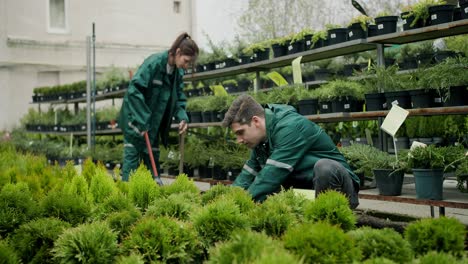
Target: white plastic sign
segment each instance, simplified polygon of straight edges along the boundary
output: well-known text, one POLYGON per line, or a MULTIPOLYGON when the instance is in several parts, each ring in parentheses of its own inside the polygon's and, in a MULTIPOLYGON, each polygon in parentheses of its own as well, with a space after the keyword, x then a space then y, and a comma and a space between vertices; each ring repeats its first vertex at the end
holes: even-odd
POLYGON ((408 111, 402 108, 395 104, 393 104, 391 109, 387 115, 381 127, 381 129, 393 137, 394 137, 396 133, 401 126, 405 120, 409 113, 408 111))

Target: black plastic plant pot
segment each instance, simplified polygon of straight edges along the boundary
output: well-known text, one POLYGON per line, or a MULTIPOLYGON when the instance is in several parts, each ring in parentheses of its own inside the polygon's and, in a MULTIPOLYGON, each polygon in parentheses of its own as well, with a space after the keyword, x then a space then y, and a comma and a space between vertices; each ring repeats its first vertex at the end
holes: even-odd
POLYGON ((344 64, 343 72, 344 76, 352 76, 354 72, 355 71, 359 71, 360 69, 360 65, 358 64, 346 64, 345 66, 344 64))
MULTIPOLYGON (((361 23, 352 23, 348 28, 348 40, 362 39, 367 37, 367 31, 366 31, 362 28, 361 23)), ((367 27, 366 28, 367 30, 367 27)))
POLYGON ((252 61, 252 57, 248 55, 241 55, 239 58, 239 64, 246 64, 251 62, 252 61))
POLYGON ((415 16, 413 15, 408 16, 409 12, 402 12, 400 16, 402 20, 403 28, 404 32, 405 31, 413 29, 420 28, 424 26, 424 21, 421 19, 415 22, 415 25, 412 26, 413 21, 414 22, 415 16))
POLYGON ((274 44, 272 45, 273 57, 280 57, 286 55, 287 55, 287 46, 285 45, 278 44, 274 44))
POLYGON ((203 123, 206 123, 213 122, 212 119, 212 112, 210 111, 206 111, 201 113, 202 115, 202 119, 203 123))
POLYGON ((403 70, 411 69, 415 69, 418 68, 418 60, 415 58, 411 58, 413 59, 407 59, 402 62, 398 64, 399 68, 403 70))
POLYGON ((332 103, 332 112, 357 112, 362 111, 362 106, 363 106, 362 102, 359 101, 353 98, 344 98, 340 100, 334 100, 332 103))
POLYGON ((213 92, 209 86, 205 86, 204 88, 203 86, 203 94, 206 95, 213 95, 213 92))
POLYGON ((315 75, 312 73, 305 73, 302 75, 302 79, 304 83, 309 82, 311 82, 315 80, 315 75))
POLYGON ((329 70, 327 69, 316 69, 314 73, 315 79, 316 80, 328 80, 330 78, 331 74, 329 70))
POLYGON ((464 3, 466 4, 460 4, 461 16, 462 19, 468 19, 468 3, 464 3))
POLYGON ((319 108, 320 114, 332 113, 332 103, 330 102, 319 102, 319 108))
POLYGON ((347 28, 334 28, 336 29, 332 29, 328 30, 328 45, 332 45, 340 43, 347 41, 347 28))
POLYGON ((422 53, 417 55, 418 64, 424 66, 433 64, 434 58, 434 54, 432 53, 422 53))
POLYGON ((226 171, 222 170, 223 169, 219 166, 214 166, 213 171, 213 179, 218 180, 225 180, 227 179, 227 175, 226 171))
POLYGON ((215 62, 211 62, 204 65, 204 71, 208 71, 215 70, 215 64, 216 66, 215 62))
POLYGON ((321 48, 325 46, 326 46, 326 41, 322 39, 318 39, 316 43, 313 43, 312 49, 316 49, 321 48))
POLYGON ((402 188, 404 175, 403 171, 395 171, 387 169, 374 169, 373 172, 376 182, 377 187, 380 195, 389 196, 397 196, 401 195, 402 188))
POLYGON ((222 122, 224 118, 225 114, 225 111, 212 111, 212 121, 215 122, 222 122))
POLYGON ((191 123, 202 123, 202 117, 201 112, 197 111, 198 112, 189 112, 189 118, 191 123))
POLYGON ((455 5, 450 5, 446 4, 448 5, 438 5, 429 7, 430 19, 431 25, 436 25, 444 23, 452 22, 454 13, 455 5))
POLYGON ((234 93, 238 91, 237 86, 236 86, 233 84, 227 84, 229 85, 224 85, 224 87, 226 91, 226 92, 230 93, 234 93))
POLYGON ((377 25, 369 25, 368 28, 368 37, 373 37, 378 35, 377 29, 377 25))
POLYGON ((455 87, 450 87, 449 91, 449 95, 448 95, 446 100, 443 102, 443 106, 447 107, 450 106, 462 106, 466 104, 467 103, 468 91, 466 86, 453 86, 455 87))
POLYGON ((384 59, 385 65, 386 66, 390 66, 395 64, 396 60, 392 58, 386 58, 384 59))
POLYGON ((382 35, 396 32, 398 17, 399 16, 382 16, 384 17, 379 17, 375 18, 375 22, 377 27, 377 35, 382 35))
POLYGON ((457 53, 453 51, 449 50, 440 50, 442 51, 437 51, 434 55, 434 62, 436 63, 440 63, 444 61, 449 58, 456 57, 457 55, 457 53))
POLYGON ((302 115, 313 115, 317 114, 318 108, 318 100, 316 99, 306 99, 298 101, 298 112, 302 115))
POLYGON ((251 81, 244 79, 243 80, 239 80, 238 83, 238 92, 240 92, 247 91, 251 83, 251 81))
POLYGON ((287 52, 288 54, 292 54, 304 51, 305 43, 305 41, 304 40, 300 40, 295 42, 294 42, 290 44, 287 48, 287 52))
POLYGON ((453 21, 457 21, 462 19, 461 9, 460 7, 456 7, 454 10, 453 19, 453 21))
POLYGON ((233 67, 238 65, 239 63, 236 59, 232 58, 227 58, 225 61, 225 67, 233 67))
POLYGON ((411 97, 411 102, 412 108, 426 108, 433 107, 433 95, 428 91, 424 89, 418 89, 416 90, 412 90, 408 91, 411 97))
POLYGON ((204 69, 203 65, 197 65, 195 71, 198 72, 203 72, 204 70, 204 69))
POLYGON ((267 60, 269 59, 269 55, 270 49, 266 47, 264 51, 258 51, 254 52, 253 58, 254 56, 254 61, 260 61, 267 60))
POLYGON ((376 93, 372 94, 365 94, 366 110, 367 111, 373 111, 384 110, 384 105, 386 101, 385 95, 382 93, 376 93))
POLYGON ((409 91, 395 91, 393 92, 385 92, 386 104, 385 102, 386 106, 387 109, 391 109, 393 101, 394 102, 398 104, 398 106, 399 106, 405 109, 411 109, 411 98, 408 92, 409 91))

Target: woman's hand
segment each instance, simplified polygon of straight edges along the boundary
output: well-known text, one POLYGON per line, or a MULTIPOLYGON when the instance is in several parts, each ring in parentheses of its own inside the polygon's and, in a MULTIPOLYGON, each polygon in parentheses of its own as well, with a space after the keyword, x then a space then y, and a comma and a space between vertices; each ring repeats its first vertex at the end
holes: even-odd
POLYGON ((188 125, 185 120, 182 120, 179 124, 179 134, 182 134, 186 132, 188 127, 188 125))

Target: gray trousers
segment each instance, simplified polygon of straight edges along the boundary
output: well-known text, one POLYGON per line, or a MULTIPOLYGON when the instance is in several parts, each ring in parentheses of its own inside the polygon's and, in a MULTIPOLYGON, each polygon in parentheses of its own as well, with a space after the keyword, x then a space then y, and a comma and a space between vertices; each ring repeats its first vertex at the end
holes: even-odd
POLYGON ((293 187, 298 188, 309 189, 314 188, 316 196, 325 191, 330 189, 338 191, 346 195, 349 201, 351 209, 355 209, 359 204, 358 193, 359 189, 359 185, 353 181, 347 170, 337 161, 329 159, 321 159, 314 165, 314 176, 311 184, 310 180, 306 180, 306 175, 294 175, 288 178, 283 185, 286 188, 293 187))

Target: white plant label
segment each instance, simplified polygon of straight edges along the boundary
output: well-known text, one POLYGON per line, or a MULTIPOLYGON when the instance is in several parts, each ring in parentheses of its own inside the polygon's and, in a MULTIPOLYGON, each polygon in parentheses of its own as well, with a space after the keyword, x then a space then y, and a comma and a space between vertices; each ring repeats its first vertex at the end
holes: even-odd
POLYGON ((402 108, 395 104, 393 104, 392 107, 387 115, 384 120, 381 126, 381 129, 393 137, 394 137, 396 133, 401 126, 405 120, 409 113, 408 111, 402 108))
POLYGON ((437 14, 433 14, 432 16, 431 14, 431 20, 437 20, 437 14))
POLYGON ((353 32, 351 30, 348 35, 350 36, 348 37, 352 37, 353 36, 353 32))
POLYGON ((332 35, 331 33, 331 38, 336 38, 336 34, 334 32, 332 35))
POLYGON ((442 98, 438 97, 440 98, 434 98, 434 102, 439 103, 443 102, 442 101, 442 98))
POLYGON ((407 20, 405 18, 402 22, 403 25, 406 25, 407 24, 407 20))
POLYGON ((324 104, 323 106, 322 104, 322 109, 328 109, 328 105, 324 104))
POLYGON ((383 24, 379 24, 378 27, 379 31, 380 30, 384 29, 384 25, 383 24))
POLYGON ((289 48, 288 49, 289 51, 293 49, 293 46, 291 45, 287 47, 289 48))
POLYGON ((350 104, 344 104, 344 109, 349 109, 350 108, 350 104))
POLYGON ((311 45, 311 41, 309 40, 307 40, 306 43, 307 46, 311 45))
POLYGON ((467 6, 464 10, 465 13, 468 13, 468 8, 467 6))

